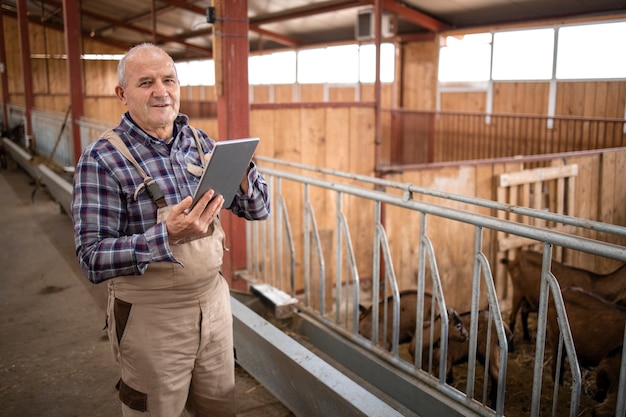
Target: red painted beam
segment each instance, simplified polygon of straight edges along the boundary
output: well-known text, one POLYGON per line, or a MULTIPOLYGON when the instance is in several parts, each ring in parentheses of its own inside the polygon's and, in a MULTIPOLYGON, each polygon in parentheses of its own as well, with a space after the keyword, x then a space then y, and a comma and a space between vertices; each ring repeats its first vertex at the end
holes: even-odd
POLYGON ((358 7, 369 4, 370 2, 363 0, 331 0, 323 3, 317 3, 273 13, 260 16, 250 19, 250 24, 260 25, 302 18, 320 14, 333 12, 339 10, 350 8, 358 7))
MULTIPOLYGON (((104 16, 97 13, 81 10, 82 15, 91 17, 98 20, 106 22, 114 26, 124 27, 124 28, 152 36, 154 35, 158 40, 163 41, 176 43, 184 45, 189 50, 197 52, 202 55, 208 57, 212 57, 212 52, 210 48, 206 48, 195 45, 170 36, 164 35, 159 33, 155 33, 151 30, 130 24, 126 23, 126 22, 104 16)), ((59 1, 55 0, 47 0, 48 4, 59 6, 62 4, 59 1)))
MULTIPOLYGON (((248 88, 248 58, 249 52, 247 10, 247 0, 213 0, 218 20, 215 24, 213 48, 216 72, 217 109, 218 119, 218 140, 224 140, 246 137, 250 134, 250 122, 248 88)), ((230 251, 225 253, 223 267, 224 274, 231 284, 231 288, 238 286, 235 277, 235 272, 246 268, 246 244, 245 221, 227 212, 223 212, 222 225, 225 230, 230 251)))
POLYGON ((79 123, 84 115, 84 107, 83 72, 81 62, 81 44, 82 40, 81 33, 80 6, 77 0, 63 0, 63 9, 65 46, 67 57, 68 79, 70 98, 74 162, 76 163, 82 152, 81 134, 79 123))
MULTIPOLYGON (((383 0, 383 7, 384 11, 393 13, 408 21, 433 32, 438 32, 450 28, 450 26, 428 15, 394 0, 383 0)), ((374 6, 377 0, 364 0, 364 3, 369 4, 374 6)))
MULTIPOLYGON (((3 67, 0 72, 0 79, 2 87, 3 116, 3 120, 4 120, 6 124, 3 128, 8 129, 9 126, 8 115, 9 93, 8 88, 8 77, 6 64, 7 62, 5 45, 4 41, 0 41, 0 63, 3 67)), ((0 12, 0 33, 4 34, 3 13, 0 12)))
MULTIPOLYGON (((24 89, 25 107, 26 124, 25 128, 28 135, 33 135, 31 116, 34 103, 33 93, 32 70, 30 58, 30 46, 28 29, 27 0, 17 0, 18 26, 22 64, 24 89)), ((34 144, 28 144, 29 146, 34 144)))

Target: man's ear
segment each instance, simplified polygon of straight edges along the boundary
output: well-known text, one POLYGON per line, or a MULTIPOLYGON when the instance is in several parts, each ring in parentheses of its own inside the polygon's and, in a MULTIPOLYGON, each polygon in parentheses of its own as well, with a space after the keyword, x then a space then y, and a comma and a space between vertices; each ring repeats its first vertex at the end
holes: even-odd
POLYGON ((115 89, 116 96, 125 104, 126 104, 125 92, 123 88, 124 87, 122 87, 118 85, 115 89))

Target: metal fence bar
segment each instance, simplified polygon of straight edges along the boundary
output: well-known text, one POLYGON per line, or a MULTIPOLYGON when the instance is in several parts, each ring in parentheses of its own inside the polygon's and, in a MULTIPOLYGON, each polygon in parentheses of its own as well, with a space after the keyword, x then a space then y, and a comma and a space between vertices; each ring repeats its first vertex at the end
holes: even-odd
MULTIPOLYGON (((483 230, 480 226, 475 228, 474 263, 472 305, 471 331, 477 331, 478 306, 481 275, 486 289, 489 309, 489 318, 485 343, 486 347, 484 371, 483 403, 486 403, 488 374, 491 343, 491 319, 495 321, 496 336, 498 340, 498 348, 500 352, 499 375, 495 408, 497 416, 504 416, 505 386, 507 370, 508 342, 501 313, 492 273, 486 255, 482 252, 483 230)), ((469 368, 472 374, 472 378, 468 377, 468 393, 470 392, 469 379, 473 383, 473 370, 476 357, 477 337, 470 337, 469 368)))
POLYGON ((620 374, 618 386, 618 394, 616 404, 616 417, 626 417, 626 324, 625 322, 624 336, 624 340, 622 346, 621 361, 620 370, 620 374))

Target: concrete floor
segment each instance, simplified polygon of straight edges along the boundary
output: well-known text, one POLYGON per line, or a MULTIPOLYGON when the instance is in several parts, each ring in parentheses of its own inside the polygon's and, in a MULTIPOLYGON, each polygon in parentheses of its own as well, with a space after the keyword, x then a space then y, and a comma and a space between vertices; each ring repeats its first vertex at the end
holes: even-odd
MULTIPOLYGON (((117 392, 114 387, 118 379, 118 372, 103 328, 105 323, 106 285, 92 285, 84 276, 75 259, 71 220, 50 197, 44 189, 39 188, 32 203, 31 196, 34 189, 34 180, 10 160, 8 170, 0 170, 0 301, 0 416, 13 417, 112 417, 121 415, 117 392)), ((236 367, 236 408, 238 417, 285 417, 294 415, 243 369, 236 367)))

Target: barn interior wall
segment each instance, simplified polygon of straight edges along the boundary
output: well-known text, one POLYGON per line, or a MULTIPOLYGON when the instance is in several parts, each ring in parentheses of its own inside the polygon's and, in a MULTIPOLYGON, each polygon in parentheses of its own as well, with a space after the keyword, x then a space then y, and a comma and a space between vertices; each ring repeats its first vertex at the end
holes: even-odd
MULTIPOLYGON (((258 153, 265 156, 359 174, 374 176, 376 163, 375 108, 354 101, 371 102, 374 98, 374 86, 365 84, 357 86, 298 85, 250 86, 251 104, 304 104, 300 106, 252 107, 250 118, 251 134, 262 138, 258 153), (318 105, 324 101, 335 104, 331 106, 318 105)), ((577 216, 626 226, 623 208, 626 202, 626 189, 621 186, 626 163, 626 151, 606 151, 593 156, 579 156, 570 158, 580 165, 581 172, 576 212, 577 216), (598 192, 610 187, 614 192, 598 192)), ((382 106, 434 111, 437 104, 437 65, 438 45, 436 41, 405 43, 399 51, 399 83, 382 85, 382 106)), ((32 53, 52 55, 46 59, 33 59, 33 77, 36 109, 65 112, 70 103, 66 63, 59 56, 65 54, 63 33, 31 23, 29 28, 32 53)), ((558 82, 557 87, 556 115, 623 118, 626 99, 626 81, 591 81, 587 82, 558 82)), ((425 187, 495 200, 493 176, 512 168, 503 163, 489 163, 392 174, 387 178, 425 187)), ((472 250, 473 241, 466 225, 439 224, 437 219, 428 224, 441 262, 439 266, 444 285, 451 286, 467 282, 472 273, 466 257, 472 250)), ((114 93, 117 63, 113 61, 86 61, 84 67, 85 117, 113 124, 117 123, 124 109, 114 93)), ((412 287, 416 276, 415 254, 418 246, 411 243, 418 234, 419 219, 408 219, 389 208, 385 219, 401 287, 412 287)), ((543 114, 547 112, 549 86, 544 81, 494 84, 493 112, 543 114)), ((9 104, 24 105, 24 78, 16 19, 3 15, 5 32, 3 36, 6 50, 9 104)), ((195 111, 191 123, 217 138, 217 123, 214 117, 201 117, 204 111, 213 111, 199 103, 215 101, 214 87, 182 87, 183 108, 195 111)), ((486 92, 442 93, 439 98, 441 110, 486 111, 486 92)), ((345 207, 355 242, 372 242, 372 210, 365 210, 355 201, 345 207)), ((335 202, 322 191, 311 195, 319 217, 318 224, 328 241, 332 242, 334 219, 331 215, 335 202)), ((295 230, 302 230, 302 192, 294 187, 289 203, 295 230)), ((118 49, 85 38, 83 45, 85 52, 120 53, 118 49)), ((371 254, 360 245, 357 254, 360 270, 371 271, 371 254)), ((577 255, 571 258, 576 267, 593 265, 596 270, 604 269, 602 262, 577 255)), ((485 239, 486 250, 493 255, 496 239, 487 232, 485 239)), ((452 294, 458 294, 458 304, 467 289, 462 286, 452 294)))
MULTIPOLYGON (((546 166, 557 164, 577 164, 578 170, 575 186, 574 216, 626 227, 626 213, 623 209, 626 199, 626 190, 620 186, 626 167, 626 148, 616 148, 589 154, 556 157, 545 161, 546 166)), ((469 308, 466 294, 470 293, 473 263, 469 261, 474 251, 474 230, 466 224, 430 216, 427 222, 427 233, 432 241, 447 302, 459 308, 469 308)), ((512 160, 501 162, 488 162, 476 164, 462 164, 452 167, 421 170, 390 175, 386 179, 407 183, 420 187, 496 201, 496 179, 499 174, 527 169, 533 162, 524 159, 512 160)), ((406 213, 403 209, 388 207, 385 223, 400 288, 415 287, 418 267, 415 261, 418 249, 419 221, 417 213, 406 213)), ((566 264, 604 274, 614 271, 620 264, 608 259, 568 249, 563 256, 566 264)), ((422 201, 485 215, 497 216, 497 211, 463 203, 447 201, 427 196, 422 197, 414 196, 422 201)), ((483 238, 483 250, 489 259, 494 273, 498 263, 498 243, 495 231, 485 230, 483 238)), ((572 233, 581 236, 626 246, 626 238, 607 235, 593 230, 577 229, 572 233)), ((506 286, 498 289, 502 298, 509 295, 506 286)), ((528 224, 524 218, 515 220, 528 224)))

